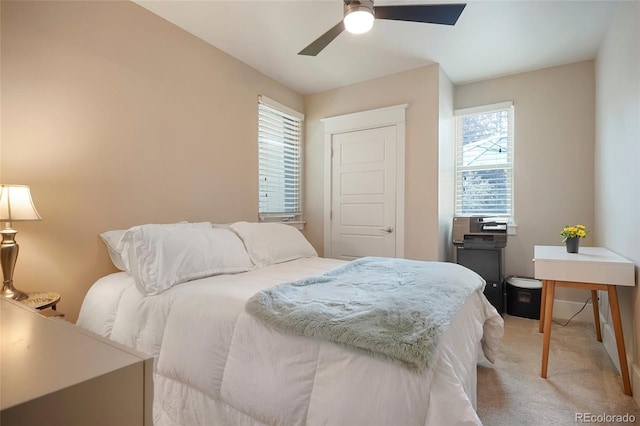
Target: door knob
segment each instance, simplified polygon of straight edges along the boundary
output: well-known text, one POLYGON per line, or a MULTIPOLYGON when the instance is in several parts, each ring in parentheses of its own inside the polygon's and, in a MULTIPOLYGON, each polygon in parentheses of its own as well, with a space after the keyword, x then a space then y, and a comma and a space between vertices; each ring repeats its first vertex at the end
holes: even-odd
POLYGON ((393 232, 393 228, 389 226, 389 227, 384 228, 380 229, 380 230, 384 232, 389 233, 393 232))

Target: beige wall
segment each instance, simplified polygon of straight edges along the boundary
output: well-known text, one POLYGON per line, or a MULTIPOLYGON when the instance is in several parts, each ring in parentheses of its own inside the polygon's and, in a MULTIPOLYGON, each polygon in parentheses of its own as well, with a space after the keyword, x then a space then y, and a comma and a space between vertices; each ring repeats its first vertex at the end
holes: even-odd
MULTIPOLYGON (((616 9, 596 62, 596 91, 595 196, 595 240, 598 245, 604 246, 634 261, 636 265, 640 264, 640 138, 640 4, 636 2, 622 2, 616 9)), ((634 289, 620 288, 619 295, 627 352, 631 362, 635 400, 640 402, 640 294, 636 285, 634 289)))
MULTIPOLYGON (((595 86, 593 61, 587 61, 455 87, 455 109, 512 100, 515 107, 514 212, 518 235, 509 236, 505 256, 505 275, 533 276, 533 250, 535 245, 561 245, 562 241, 559 233, 566 224, 584 223, 588 229, 594 229, 594 207, 593 203, 594 179, 594 152, 595 86)), ((556 298, 583 301, 589 297, 578 291, 567 289, 557 289, 556 298)), ((580 244, 594 245, 594 238, 601 230, 596 230, 580 244)))
MULTIPOLYGON (((0 96, 2 92, 2 51, 1 47, 2 45, 2 33, 1 29, 2 17, 2 7, 0 7, 0 96)), ((2 177, 2 134, 0 130, 0 183, 4 182, 3 181, 2 177)), ((0 125, 2 122, 2 102, 0 102, 0 125)))
POLYGON ((455 210, 454 201, 455 179, 455 147, 453 131, 454 127, 453 118, 454 87, 445 72, 440 67, 439 82, 439 124, 438 147, 438 182, 439 186, 438 195, 439 241, 439 255, 438 260, 446 260, 453 261, 452 230, 452 220, 455 210))
POLYGON ((2 147, 1 175, 3 183, 31 184, 33 199, 44 220, 40 222, 15 224, 21 249, 14 277, 16 286, 26 291, 55 291, 63 294, 59 308, 74 322, 86 291, 97 278, 113 270, 98 234, 103 231, 151 222, 257 220, 257 95, 264 94, 295 109, 304 110, 303 97, 131 2, 3 2, 1 27, 2 57, 1 129, 2 147))
POLYGON ((405 206, 405 257, 426 260, 438 260, 438 115, 439 65, 433 65, 345 87, 311 95, 305 97, 306 125, 305 164, 305 203, 306 235, 319 252, 323 253, 323 208, 323 177, 324 169, 323 154, 324 134, 321 119, 329 117, 407 103, 406 123, 405 206))

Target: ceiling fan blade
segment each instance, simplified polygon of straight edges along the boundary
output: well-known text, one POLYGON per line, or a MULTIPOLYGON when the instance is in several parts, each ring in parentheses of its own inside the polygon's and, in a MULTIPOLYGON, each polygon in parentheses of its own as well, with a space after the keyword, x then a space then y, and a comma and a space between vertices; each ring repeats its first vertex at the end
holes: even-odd
POLYGON ((339 35, 343 32, 345 28, 343 21, 341 21, 321 36, 298 53, 300 55, 315 56, 319 53, 339 35))
POLYGON ((375 19, 383 19, 405 21, 428 23, 450 25, 455 25, 455 24, 467 4, 434 4, 430 5, 406 5, 384 6, 374 6, 375 19))

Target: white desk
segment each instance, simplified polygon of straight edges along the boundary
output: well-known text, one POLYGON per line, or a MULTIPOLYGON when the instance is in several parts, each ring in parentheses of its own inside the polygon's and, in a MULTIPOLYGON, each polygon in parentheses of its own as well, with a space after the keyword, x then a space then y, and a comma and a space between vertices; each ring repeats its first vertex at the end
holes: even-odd
POLYGON ((592 295, 597 340, 602 342, 597 299, 597 290, 608 291, 611 313, 625 394, 632 395, 621 321, 616 286, 635 286, 635 267, 634 263, 604 248, 598 247, 581 247, 579 253, 573 254, 567 253, 565 246, 535 246, 534 253, 534 262, 535 278, 543 281, 540 322, 540 332, 544 332, 541 376, 546 379, 555 287, 569 287, 590 290, 592 295))

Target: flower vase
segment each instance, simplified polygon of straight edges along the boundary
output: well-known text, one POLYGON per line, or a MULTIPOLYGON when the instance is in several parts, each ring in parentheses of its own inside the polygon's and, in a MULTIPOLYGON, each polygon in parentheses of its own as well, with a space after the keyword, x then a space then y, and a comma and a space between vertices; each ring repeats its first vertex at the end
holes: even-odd
POLYGON ((566 249, 568 253, 578 253, 579 249, 579 247, 580 237, 568 237, 570 238, 566 238, 566 249))

